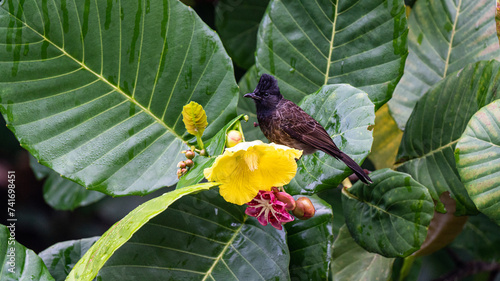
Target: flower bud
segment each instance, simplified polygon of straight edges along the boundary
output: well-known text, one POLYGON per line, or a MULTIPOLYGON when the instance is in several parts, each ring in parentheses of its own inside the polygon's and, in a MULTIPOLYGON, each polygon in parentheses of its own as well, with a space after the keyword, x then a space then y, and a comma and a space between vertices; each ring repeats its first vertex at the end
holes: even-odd
POLYGON ((177 167, 181 168, 181 169, 186 167, 186 163, 184 161, 180 161, 177 165, 177 167))
POLYGON ((244 115, 243 118, 246 123, 249 119, 249 116, 248 115, 244 115))
POLYGON ((286 204, 285 209, 289 210, 293 210, 296 208, 296 204, 294 198, 289 194, 285 192, 276 192, 275 195, 278 200, 286 204))
POLYGON ((179 169, 177 171, 177 177, 180 178, 183 174, 182 175, 182 171, 183 170, 179 169))
POLYGON ((194 164, 194 162, 190 159, 188 159, 184 161, 185 165, 188 167, 192 167, 194 164))
POLYGON ((207 156, 208 155, 205 149, 203 149, 198 153, 202 156, 207 156))
POLYGON ((183 175, 186 173, 187 173, 187 168, 182 168, 181 171, 183 175))
POLYGON ((186 151, 185 155, 187 159, 193 159, 195 157, 195 153, 191 150, 187 150, 189 151, 186 151))
POLYGON ((310 200, 306 197, 300 197, 300 198, 296 200, 296 207, 292 212, 296 217, 302 220, 306 220, 314 216, 315 212, 315 210, 314 206, 310 200))
POLYGON ((232 130, 228 132, 227 137, 227 147, 233 147, 242 141, 242 136, 240 132, 236 130, 232 130))

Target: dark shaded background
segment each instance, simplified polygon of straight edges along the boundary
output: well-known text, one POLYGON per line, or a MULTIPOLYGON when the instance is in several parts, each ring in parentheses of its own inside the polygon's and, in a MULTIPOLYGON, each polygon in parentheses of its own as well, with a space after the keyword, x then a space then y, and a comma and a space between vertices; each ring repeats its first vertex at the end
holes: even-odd
MULTIPOLYGON (((161 194, 171 189, 163 188, 153 193, 143 197, 137 196, 129 196, 117 198, 107 197, 89 206, 78 208, 72 211, 60 211, 52 209, 43 199, 43 182, 36 179, 29 165, 29 154, 25 149, 21 148, 13 133, 6 127, 4 118, 0 114, 0 203, 2 207, 0 212, 1 224, 7 225, 7 171, 15 171, 16 178, 15 185, 16 197, 15 206, 17 222, 16 227, 16 240, 28 248, 33 250, 37 253, 56 243, 64 241, 102 235, 106 230, 140 204, 161 194)), ((198 14, 211 28, 215 29, 214 18, 215 0, 182 0, 185 4, 192 6, 198 14)), ((235 66, 235 73, 237 81, 246 71, 235 66)))

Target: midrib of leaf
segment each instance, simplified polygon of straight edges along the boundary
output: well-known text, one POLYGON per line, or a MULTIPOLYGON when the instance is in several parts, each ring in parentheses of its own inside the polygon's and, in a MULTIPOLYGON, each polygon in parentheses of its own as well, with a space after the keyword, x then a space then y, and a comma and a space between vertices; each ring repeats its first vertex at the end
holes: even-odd
MULTIPOLYGON (((362 203, 364 203, 368 206, 381 212, 386 214, 391 217, 394 217, 400 219, 404 221, 409 221, 409 220, 395 214, 387 211, 372 203, 361 199, 356 196, 348 191, 349 188, 343 188, 342 191, 343 194, 362 203)), ((398 186, 400 187, 395 187, 392 189, 399 188, 403 187, 405 186, 398 186)), ((406 199, 408 200, 412 200, 417 201, 417 199, 406 199)), ((376 184, 381 184, 384 180, 383 181, 382 181, 376 184)), ((420 225, 422 224, 417 224, 420 225)))
MULTIPOLYGON (((201 280, 203 281, 207 280, 207 277, 210 276, 213 270, 217 264, 221 261, 223 256, 226 252, 229 247, 233 242, 236 237, 240 234, 241 230, 243 227, 248 216, 245 216, 244 220, 235 232, 231 238, 226 244, 225 246, 221 251, 221 252, 214 261, 212 265, 206 273, 203 279, 201 280)), ((232 272, 228 267, 228 270, 232 272)))
POLYGON ((459 0, 459 2, 457 6, 455 18, 453 24, 452 31, 450 39, 448 46, 448 50, 447 57, 445 61, 445 68, 443 74, 443 78, 447 76, 447 72, 449 64, 450 54, 451 56, 452 46, 453 42, 456 28, 457 23, 459 14, 460 14, 460 9, 462 1, 463 0, 459 0))
POLYGON ((433 154, 441 151, 451 146, 456 143, 461 139, 456 139, 456 140, 449 142, 449 143, 439 147, 426 153, 421 156, 413 158, 401 163, 394 165, 394 169, 395 169, 409 162, 420 159, 425 158, 433 154))
POLYGON ((334 39, 335 35, 336 21, 338 17, 338 4, 339 6, 338 0, 336 4, 335 3, 334 19, 332 25, 332 31, 329 48, 329 52, 328 57, 326 70, 325 74, 324 85, 326 85, 328 84, 329 72, 331 64, 331 60, 332 56, 334 39))
POLYGON ((110 82, 101 75, 95 72, 82 62, 73 57, 62 48, 40 33, 25 22, 15 16, 8 11, 4 9, 10 16, 20 22, 25 26, 31 30, 36 34, 60 51, 63 55, 69 58, 86 70, 97 77, 100 80, 107 84, 111 87, 117 92, 121 94, 130 102, 137 106, 149 115, 154 118, 156 122, 157 122, 163 126, 174 135, 179 139, 184 142, 185 142, 180 135, 177 134, 173 129, 168 126, 160 119, 156 116, 148 109, 143 106, 134 99, 125 93, 118 87, 110 82))

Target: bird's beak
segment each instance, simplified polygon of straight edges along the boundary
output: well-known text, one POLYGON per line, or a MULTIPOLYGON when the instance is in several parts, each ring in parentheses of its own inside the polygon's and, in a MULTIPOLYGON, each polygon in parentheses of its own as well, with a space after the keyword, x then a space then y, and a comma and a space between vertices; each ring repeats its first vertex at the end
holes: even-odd
POLYGON ((257 96, 256 94, 252 92, 253 93, 248 93, 244 95, 244 97, 248 97, 253 99, 256 100, 261 100, 261 97, 257 96))

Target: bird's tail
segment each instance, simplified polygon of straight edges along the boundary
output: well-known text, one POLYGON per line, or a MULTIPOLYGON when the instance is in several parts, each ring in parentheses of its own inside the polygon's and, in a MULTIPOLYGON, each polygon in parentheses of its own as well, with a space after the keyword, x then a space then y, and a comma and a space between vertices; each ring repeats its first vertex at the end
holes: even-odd
POLYGON ((356 175, 363 183, 368 184, 373 183, 373 182, 360 166, 351 158, 346 154, 340 151, 339 152, 341 153, 332 154, 334 153, 329 153, 329 154, 345 163, 356 175))

